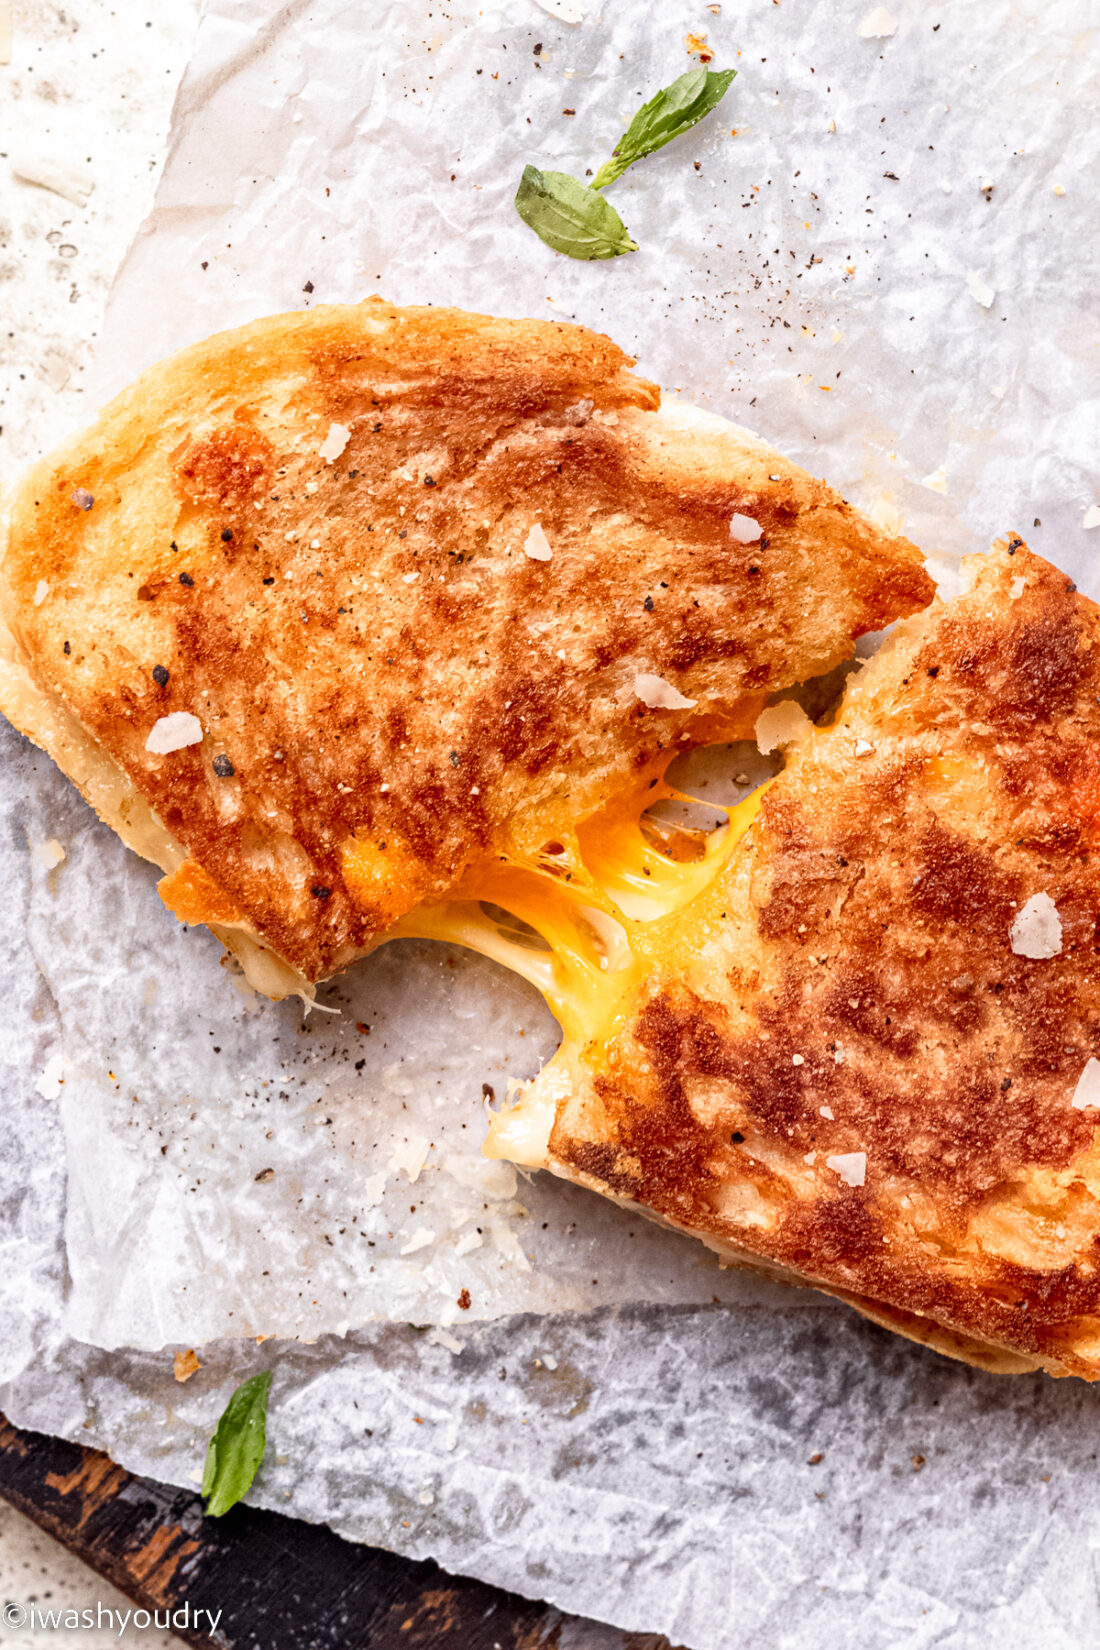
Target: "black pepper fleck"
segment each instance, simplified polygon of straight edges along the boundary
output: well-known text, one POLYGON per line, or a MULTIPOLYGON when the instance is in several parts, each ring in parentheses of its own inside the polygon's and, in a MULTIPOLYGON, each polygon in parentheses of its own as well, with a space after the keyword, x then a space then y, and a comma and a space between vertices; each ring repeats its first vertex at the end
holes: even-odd
POLYGON ((449 753, 449 759, 453 767, 457 769, 461 764, 461 758, 459 754, 456 750, 451 750, 449 753))
POLYGON ((308 294, 314 292, 314 282, 307 280, 303 287, 302 291, 308 294))
POLYGON ((331 889, 323 885, 315 884, 311 888, 311 894, 316 898, 325 900, 331 897, 331 889))
POLYGON ((221 533, 221 538, 223 542, 227 543, 232 541, 234 536, 232 528, 224 528, 221 533))
POLYGON ((235 773, 234 765, 228 756, 222 752, 214 757, 212 765, 215 775, 219 777, 232 777, 235 773))
POLYGON ((424 485, 427 487, 434 487, 436 484, 435 478, 430 475, 426 475, 424 478, 424 485))
POLYGON ((193 587, 194 583, 193 577, 188 573, 181 573, 179 576, 179 583, 188 588, 193 587))
POLYGON ((651 595, 647 595, 644 600, 644 607, 645 611, 650 612, 654 611, 654 603, 651 595))
POLYGON ((272 586, 275 582, 274 576, 267 576, 263 578, 262 582, 264 586, 272 586))
POLYGON ((162 665, 158 664, 152 668, 152 676, 154 681, 161 687, 166 686, 169 680, 169 672, 167 668, 162 665))

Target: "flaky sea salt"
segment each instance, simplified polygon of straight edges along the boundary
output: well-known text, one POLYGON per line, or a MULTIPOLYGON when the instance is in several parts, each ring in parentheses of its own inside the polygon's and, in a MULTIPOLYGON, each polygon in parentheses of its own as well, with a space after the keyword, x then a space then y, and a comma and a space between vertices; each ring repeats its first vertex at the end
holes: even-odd
POLYGON ((553 552, 542 526, 536 522, 530 527, 524 543, 524 553, 530 559, 542 562, 551 561, 553 552))
POLYGON ((758 522, 750 516, 740 513, 735 513, 730 522, 730 536, 737 542, 743 544, 757 543, 762 535, 762 530, 758 522))
POLYGON ((156 720, 145 742, 145 749, 152 754, 167 754, 200 743, 204 737, 200 720, 193 714, 188 712, 173 712, 156 720))
POLYGON ((1100 1108, 1100 1060, 1094 1057, 1090 1057, 1083 1068, 1073 1093, 1072 1106, 1077 1109, 1100 1108))
POLYGON ((853 1152, 826 1157, 826 1165, 850 1186, 857 1187, 865 1184, 867 1159, 865 1152, 853 1152))
POLYGON ((331 463, 343 453, 350 439, 351 432, 349 428, 341 424, 333 422, 329 427, 325 440, 319 450, 319 456, 327 463, 331 463))
POLYGON ((1010 928, 1011 949, 1014 953, 1035 960, 1045 960, 1058 955, 1062 949, 1062 923, 1054 902, 1046 891, 1032 896, 1017 914, 1010 928))

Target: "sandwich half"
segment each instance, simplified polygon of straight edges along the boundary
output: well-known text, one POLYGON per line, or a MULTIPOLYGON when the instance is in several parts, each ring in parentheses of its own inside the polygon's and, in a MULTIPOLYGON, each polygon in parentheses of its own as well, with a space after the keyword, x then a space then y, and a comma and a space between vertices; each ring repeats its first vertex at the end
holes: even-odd
POLYGON ((311 990, 422 906, 504 864, 531 865, 570 828, 655 776, 679 743, 746 736, 769 695, 848 658, 855 637, 923 608, 933 591, 918 554, 746 431, 667 403, 608 339, 581 328, 371 302, 267 318, 189 349, 149 370, 87 432, 29 472, 10 502, 0 572, 0 710, 53 757, 128 844, 163 868, 162 897, 183 922, 209 924, 268 995, 311 990))
POLYGON ((550 960, 550 990, 566 1000, 564 1047, 491 1127, 489 1153, 551 1170, 700 1238, 728 1260, 822 1288, 894 1330, 988 1369, 1100 1376, 1100 609, 1015 538, 968 562, 969 589, 898 626, 874 660, 852 676, 834 720, 791 743, 783 773, 734 811, 699 892, 681 911, 649 921, 621 917, 629 945, 615 971, 588 955, 585 992, 575 956, 550 960))

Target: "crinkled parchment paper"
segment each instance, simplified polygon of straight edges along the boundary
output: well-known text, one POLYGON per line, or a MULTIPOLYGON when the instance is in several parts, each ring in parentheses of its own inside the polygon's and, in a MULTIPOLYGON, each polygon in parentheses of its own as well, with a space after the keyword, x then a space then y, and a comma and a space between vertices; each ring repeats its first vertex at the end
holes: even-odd
MULTIPOLYGON (((47 761, 5 732, 2 755, 6 1108, 0 1121, 0 1402, 13 1420, 105 1445, 125 1464, 187 1484, 233 1380, 273 1366, 271 1449, 253 1499, 608 1620, 708 1650, 740 1645, 988 1646, 1078 1647, 1093 1633, 1098 1605, 1100 1399, 1078 1383, 984 1377, 896 1341, 819 1298, 723 1273, 700 1251, 560 1184, 527 1183, 478 1160, 485 1083, 499 1096, 554 1048, 553 1022, 528 989, 479 959, 421 945, 386 949, 321 994, 332 1015, 243 997, 205 933, 183 931, 158 905, 151 873, 114 843, 47 761), (199 1345, 204 1369, 180 1387, 164 1345, 199 1345)), ((117 279, 98 370, 103 394, 173 347, 268 311, 368 295, 577 320, 608 330, 666 388, 751 425, 920 543, 948 580, 959 556, 1014 528, 1100 596, 1088 510, 1097 502, 1096 83, 1085 4, 897 4, 861 33, 871 5, 623 0, 591 4, 210 0, 180 98, 157 204, 117 279), (525 160, 578 172, 599 164, 641 98, 688 66, 689 32, 741 73, 714 118, 622 179, 612 195, 641 252, 590 266, 555 257, 518 222, 509 203, 525 160)))

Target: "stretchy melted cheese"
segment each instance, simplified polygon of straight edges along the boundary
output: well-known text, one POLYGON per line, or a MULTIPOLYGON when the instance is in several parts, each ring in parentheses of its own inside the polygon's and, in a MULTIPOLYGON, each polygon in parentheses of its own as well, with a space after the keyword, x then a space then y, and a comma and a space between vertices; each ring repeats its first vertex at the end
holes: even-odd
POLYGON ((375 945, 407 912, 479 877, 490 887, 502 858, 520 867, 662 766, 684 742, 745 737, 767 695, 847 658, 855 636, 923 607, 933 591, 914 546, 886 534, 752 435, 717 419, 667 408, 611 341, 581 328, 371 303, 273 317, 212 339, 153 368, 80 438, 33 470, 15 493, 0 574, 0 607, 8 634, 0 707, 65 766, 108 822, 165 869, 162 897, 183 920, 214 926, 263 991, 305 990, 375 945))
POLYGON ((488 1152, 556 1172, 701 1238, 728 1259, 817 1285, 902 1333, 989 1368, 1100 1376, 1100 610, 1016 539, 970 564, 970 591, 900 626, 874 661, 853 677, 832 726, 810 731, 779 776, 713 849, 708 885, 685 906, 647 922, 624 918, 629 959, 590 988, 564 952, 546 994, 567 1034, 561 1051, 491 1129, 488 1152))

